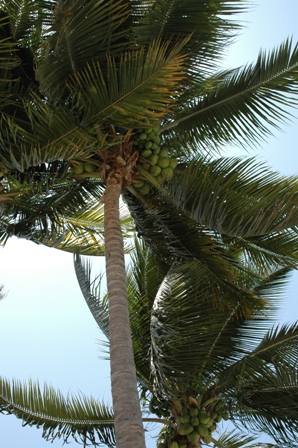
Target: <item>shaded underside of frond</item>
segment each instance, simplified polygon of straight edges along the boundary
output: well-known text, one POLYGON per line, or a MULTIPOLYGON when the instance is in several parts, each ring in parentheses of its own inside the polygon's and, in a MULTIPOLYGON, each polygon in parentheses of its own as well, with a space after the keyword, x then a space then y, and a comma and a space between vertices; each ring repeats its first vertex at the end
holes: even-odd
POLYGON ((176 207, 197 222, 215 231, 223 244, 233 252, 242 252, 242 260, 255 268, 264 272, 272 266, 297 266, 297 227, 298 217, 296 204, 297 190, 297 177, 282 177, 254 159, 223 158, 213 161, 199 160, 190 164, 179 171, 178 167, 174 180, 168 185, 168 190, 176 207))
POLYGON ((39 173, 38 178, 34 183, 28 184, 12 178, 7 190, 0 201, 2 214, 0 224, 1 244, 5 243, 7 238, 11 236, 28 239, 40 244, 73 252, 78 252, 91 255, 103 255, 104 251, 103 244, 103 208, 100 202, 102 194, 102 187, 100 183, 87 179, 80 182, 75 182, 67 180, 53 180, 50 173, 39 173))
POLYGON ((71 437, 77 441, 81 441, 85 446, 89 445, 98 446, 105 445, 109 447, 115 447, 114 423, 113 414, 109 407, 83 395, 64 397, 60 391, 55 391, 52 387, 46 386, 41 390, 38 384, 31 382, 28 384, 23 384, 17 381, 9 382, 1 378, 0 383, 0 412, 4 414, 12 414, 22 419, 24 423, 33 426, 41 427, 43 431, 43 437, 47 440, 61 439, 66 443, 71 437))
POLYGON ((70 77, 77 73, 93 60, 102 63, 107 53, 116 54, 124 51, 131 42, 130 36, 131 32, 130 2, 120 0, 114 1, 110 0, 103 2, 88 2, 82 7, 81 1, 77 0, 55 2, 52 12, 51 23, 47 30, 42 56, 39 61, 37 72, 37 76, 40 83, 42 92, 47 95, 55 102, 68 97, 69 93, 67 86, 70 77))

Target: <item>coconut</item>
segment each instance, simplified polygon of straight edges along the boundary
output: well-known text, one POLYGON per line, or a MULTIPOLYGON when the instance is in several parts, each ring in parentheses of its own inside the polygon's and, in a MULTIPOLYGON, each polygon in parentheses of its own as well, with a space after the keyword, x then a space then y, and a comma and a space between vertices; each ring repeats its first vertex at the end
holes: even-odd
POLYGON ((169 152, 167 148, 161 148, 160 153, 160 157, 168 157, 169 152))
POLYGON ((82 164, 78 164, 74 166, 73 169, 73 174, 78 175, 83 173, 84 171, 84 165, 82 164))
POLYGON ((169 446, 169 448, 179 448, 179 446, 177 442, 176 441, 172 441, 169 446))
POLYGON ((144 185, 139 189, 142 194, 144 195, 148 195, 150 192, 150 185, 148 183, 144 183, 144 185))
POLYGON ((157 165, 153 166, 151 166, 149 170, 151 172, 149 173, 153 175, 152 176, 156 177, 157 176, 161 173, 161 168, 157 165))
POLYGON ((165 168, 169 166, 169 158, 165 157, 160 157, 157 163, 161 168, 165 168))
POLYGON ((159 159, 159 156, 156 154, 152 154, 149 158, 150 162, 154 165, 156 165, 159 159))
POLYGON ((150 149, 146 149, 141 152, 142 157, 147 158, 148 158, 152 155, 152 151, 150 149))
POLYGON ((187 438, 189 442, 194 443, 198 443, 201 437, 199 433, 195 431, 194 430, 191 434, 187 435, 187 438))
POLYGON ((95 164, 91 163, 87 163, 85 164, 84 165, 84 171, 88 173, 95 172, 97 168, 97 166, 95 164))
POLYGON ((170 158, 169 162, 169 166, 173 169, 175 169, 178 163, 177 159, 175 158, 170 158))
POLYGON ((203 437, 204 437, 209 434, 208 428, 205 425, 201 424, 198 427, 198 433, 203 437))
POLYGON ((161 170, 161 173, 164 179, 166 180, 170 180, 173 176, 173 171, 170 167, 166 167, 161 170))

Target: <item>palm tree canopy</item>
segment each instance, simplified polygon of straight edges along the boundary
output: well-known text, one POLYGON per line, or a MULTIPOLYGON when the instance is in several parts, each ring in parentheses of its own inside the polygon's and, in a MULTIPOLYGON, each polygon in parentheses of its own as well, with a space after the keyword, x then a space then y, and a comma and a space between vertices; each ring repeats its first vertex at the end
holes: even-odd
MULTIPOLYGON (((141 241, 136 240, 129 267, 127 284, 135 359, 141 395, 153 413, 157 414, 166 427, 172 428, 171 439, 177 438, 177 422, 181 416, 181 409, 195 407, 206 410, 217 421, 221 416, 234 422, 238 428, 238 432, 212 433, 215 446, 235 448, 259 446, 249 444, 261 431, 276 439, 278 448, 297 447, 297 406, 298 380, 296 371, 298 330, 297 323, 278 327, 273 325, 289 272, 289 268, 271 269, 271 274, 264 277, 255 273, 253 280, 242 275, 238 280, 243 288, 250 288, 255 296, 254 307, 249 320, 240 312, 245 303, 239 299, 238 306, 217 300, 222 291, 205 282, 196 263, 173 264, 170 268, 141 241), (250 437, 245 436, 245 427, 250 431, 250 437)), ((47 387, 42 392, 38 385, 13 383, 1 379, 1 411, 19 415, 20 410, 25 422, 43 427, 43 436, 48 439, 76 437, 86 443, 114 446, 113 415, 107 406, 84 396, 63 398, 59 392, 47 387)), ((108 338, 108 307, 106 297, 101 292, 96 279, 92 281, 89 263, 76 255, 75 264, 79 282, 90 309, 102 331, 108 338)), ((160 442, 165 438, 163 429, 160 436, 160 442)), ((178 440, 184 440, 186 436, 179 436, 178 440)))
MULTIPOLYGON (((195 263, 175 264, 167 271, 163 262, 142 243, 136 242, 128 277, 128 289, 134 350, 139 382, 144 395, 150 401, 157 397, 159 405, 149 409, 161 416, 180 415, 177 401, 185 405, 190 396, 196 400, 199 407, 207 409, 209 414, 221 414, 232 420, 240 429, 248 428, 251 434, 266 433, 275 439, 279 447, 297 447, 298 418, 296 405, 298 392, 297 361, 297 346, 298 330, 297 323, 274 327, 275 318, 290 270, 285 268, 278 269, 272 268, 271 275, 255 277, 253 282, 242 277, 238 281, 253 291, 256 297, 255 306, 250 318, 241 315, 242 302, 240 298, 237 306, 216 300, 221 291, 205 282, 200 269, 195 263)), ((101 310, 96 316, 97 323, 104 326, 108 316, 105 296, 101 300, 94 284, 92 291, 94 309, 101 310)), ((81 259, 76 259, 74 264, 80 264, 82 277, 91 285, 87 267, 82 268, 81 259)), ((234 444, 221 446, 242 446, 234 444)))
MULTIPOLYGON (((3 2, 2 7, 1 46, 3 53, 1 87, 1 144, 0 169, 3 173, 1 203, 3 209, 2 242, 12 233, 27 237, 34 232, 34 239, 53 244, 53 228, 59 241, 66 217, 76 212, 78 204, 83 214, 102 196, 104 189, 103 171, 108 163, 105 154, 139 138, 141 129, 149 131, 158 123, 160 147, 179 162, 174 180, 162 183, 164 189, 144 167, 148 164, 138 154, 137 169, 151 185, 151 195, 145 195, 130 183, 123 192, 140 232, 155 245, 160 229, 150 235, 146 227, 153 215, 151 209, 158 210, 158 221, 165 232, 172 227, 167 241, 179 239, 186 248, 170 245, 170 252, 184 256, 189 250, 187 242, 180 237, 184 227, 192 237, 200 225, 211 227, 232 240, 237 236, 252 252, 256 242, 268 255, 268 246, 273 240, 266 237, 269 223, 278 229, 273 241, 281 256, 286 255, 287 241, 295 239, 295 231, 283 233, 285 228, 296 227, 296 215, 293 210, 284 210, 289 216, 278 221, 277 211, 285 207, 279 204, 268 203, 274 174, 265 186, 253 167, 225 161, 210 164, 198 159, 198 153, 207 148, 210 152, 219 144, 238 141, 251 144, 286 117, 283 107, 286 102, 296 104, 298 49, 288 41, 270 53, 262 52, 255 64, 225 72, 215 66, 214 59, 218 61, 240 27, 235 19, 246 6, 242 1, 211 2, 193 1, 108 1, 98 4, 88 3, 82 7, 80 2, 40 1, 28 2, 3 2), (264 194, 263 207, 270 207, 270 213, 264 217, 263 209, 253 197, 253 187, 242 195, 230 193, 230 198, 223 197, 223 189, 234 182, 237 190, 237 170, 244 174, 264 194), (97 165, 94 173, 73 174, 80 163, 90 161, 97 165), (213 215, 206 221, 202 207, 208 196, 213 200, 213 215), (200 176, 210 176, 209 191, 201 182, 200 176), (179 216, 182 229, 172 229, 179 216), (217 179, 212 173, 218 166, 221 171, 217 179), (240 236, 236 223, 243 223, 240 236), (205 187, 206 197, 201 196, 205 187), (255 205, 250 207, 249 198, 255 205), (248 205, 243 207, 245 197, 248 205), (181 214, 185 215, 183 224, 181 214)), ((103 253, 95 250, 84 236, 85 253, 103 253)), ((293 188, 286 183, 283 188, 293 192, 293 188)), ((279 193, 283 190, 281 179, 279 193)))

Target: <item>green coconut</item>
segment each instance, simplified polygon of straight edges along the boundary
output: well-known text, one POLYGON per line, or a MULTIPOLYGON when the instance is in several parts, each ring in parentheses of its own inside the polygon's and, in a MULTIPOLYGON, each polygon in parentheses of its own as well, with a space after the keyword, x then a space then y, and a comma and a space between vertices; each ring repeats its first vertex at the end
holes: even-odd
POLYGON ((187 415, 183 415, 181 418, 182 423, 186 423, 185 424, 190 422, 191 418, 189 414, 185 414, 187 415))
POLYGON ((141 156, 145 158, 148 158, 152 155, 152 151, 150 149, 146 149, 141 152, 141 156))
POLYGON ((222 415, 218 414, 214 416, 213 415, 213 420, 217 423, 221 422, 222 418, 223 418, 222 415))
POLYGON ((169 446, 169 448, 179 448, 179 446, 177 442, 176 441, 172 441, 169 446))
POLYGON ((142 194, 144 195, 148 195, 150 193, 150 189, 151 189, 149 184, 148 183, 144 183, 144 185, 139 189, 142 194))
POLYGON ((191 420, 191 424, 194 426, 196 426, 200 424, 200 422, 198 418, 196 417, 192 417, 191 420))
POLYGON ((197 417, 199 413, 199 412, 198 408, 192 407, 189 409, 189 413, 191 417, 197 417))
POLYGON ((194 429, 193 426, 188 423, 184 424, 182 424, 178 425, 177 429, 177 433, 182 436, 190 434, 194 429))
POLYGON ((154 165, 156 165, 159 159, 159 156, 156 154, 152 154, 149 158, 150 162, 154 165))
POLYGON ((212 437, 210 433, 207 433, 209 434, 203 437, 204 442, 208 444, 209 443, 212 441, 212 437))
POLYGON ((162 184, 164 180, 161 174, 157 175, 159 176, 155 176, 157 177, 155 178, 158 184, 162 184))
POLYGON ((160 157, 168 157, 169 152, 167 148, 161 148, 160 153, 160 157))
POLYGON ((152 167, 152 165, 146 162, 141 165, 144 170, 148 171, 150 167, 151 165, 152 167))
POLYGON ((189 442, 194 443, 198 443, 201 437, 199 433, 195 431, 194 430, 191 434, 187 435, 187 438, 189 442))
POLYGON ((161 168, 165 168, 169 166, 169 158, 167 157, 160 157, 157 163, 161 168))
POLYGON ((216 424, 214 423, 209 427, 209 431, 212 432, 216 430, 216 424))
POLYGON ((84 165, 82 164, 78 164, 74 166, 73 169, 73 174, 78 175, 83 173, 84 171, 84 165))
POLYGON ((85 164, 84 165, 84 171, 88 173, 95 172, 97 170, 97 166, 95 164, 91 163, 87 163, 85 164))
POLYGON ((154 154, 158 154, 160 153, 160 149, 158 145, 159 144, 153 143, 152 144, 151 149, 154 154))
POLYGON ((213 419, 209 417, 205 423, 205 424, 208 428, 212 426, 213 422, 213 419))
POLYGON ((169 166, 173 169, 175 169, 178 163, 178 160, 175 158, 170 158, 169 161, 169 166))
POLYGON ((203 437, 204 437, 209 434, 208 428, 205 425, 201 424, 198 427, 198 433, 203 437))
POLYGON ((161 172, 161 168, 157 165, 153 166, 151 166, 149 170, 150 174, 153 174, 151 175, 155 177, 158 176, 161 172))
POLYGON ((173 171, 170 167, 166 167, 161 170, 161 175, 163 176, 164 180, 170 180, 173 176, 173 171))

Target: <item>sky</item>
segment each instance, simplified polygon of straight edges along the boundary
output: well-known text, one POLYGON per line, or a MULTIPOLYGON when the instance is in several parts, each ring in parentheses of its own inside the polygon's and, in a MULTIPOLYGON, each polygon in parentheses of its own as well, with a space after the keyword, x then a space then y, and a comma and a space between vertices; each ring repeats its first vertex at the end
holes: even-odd
MULTIPOLYGON (((100 342, 103 338, 85 303, 76 281, 71 254, 43 247, 23 240, 11 239, 4 248, 0 249, 0 282, 8 296, 0 302, 0 345, 1 363, 0 376, 12 379, 27 380, 31 379, 51 385, 67 394, 80 391, 111 404, 109 372, 109 363, 101 359, 100 342)), ((298 6, 297 0, 261 0, 247 3, 255 5, 250 12, 242 15, 245 27, 231 48, 224 62, 225 66, 230 68, 255 61, 261 47, 269 50, 278 45, 289 36, 293 36, 294 43, 298 42, 298 30, 297 26, 298 6)), ((260 146, 247 152, 238 148, 226 148, 226 155, 253 155, 264 161, 275 170, 284 175, 298 175, 298 149, 297 144, 298 122, 298 112, 294 110, 292 123, 282 126, 282 131, 274 131, 274 136, 260 146)), ((8 417, 0 415, 0 446, 7 448, 27 448, 62 447, 62 441, 57 440, 51 445, 41 438, 41 429, 27 427, 22 428, 21 421, 12 416, 8 417)), ((279 314, 280 322, 292 322, 298 320, 298 305, 297 300, 298 274, 294 274, 290 282, 284 307, 279 314)), ((104 271, 104 261, 99 258, 92 258, 93 270, 98 273, 104 271)), ((148 433, 147 440, 147 447, 152 448, 156 446, 153 438, 148 433)), ((71 448, 79 446, 73 441, 67 446, 71 448)), ((260 440, 264 442, 270 440, 266 437, 260 440)))

